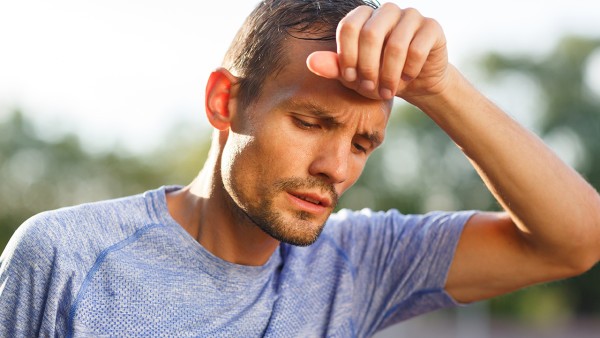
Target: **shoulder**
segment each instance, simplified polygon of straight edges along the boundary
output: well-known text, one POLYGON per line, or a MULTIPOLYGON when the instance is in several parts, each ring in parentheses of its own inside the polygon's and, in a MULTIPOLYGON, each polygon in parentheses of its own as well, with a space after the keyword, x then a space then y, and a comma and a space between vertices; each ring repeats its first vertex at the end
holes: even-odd
POLYGON ((117 199, 85 204, 43 212, 32 217, 23 223, 13 235, 0 258, 0 308, 9 309, 4 312, 0 310, 0 336, 24 336, 41 335, 55 336, 51 333, 58 326, 64 327, 67 314, 80 289, 100 259, 113 248, 130 239, 138 239, 135 235, 162 224, 157 212, 164 212, 161 202, 161 189, 138 195, 117 199))
POLYGON ((64 257, 76 257, 82 259, 87 256, 91 260, 103 249, 129 236, 137 230, 147 224, 149 220, 146 203, 142 195, 137 195, 128 197, 111 200, 83 204, 40 213, 30 218, 21 225, 13 235, 4 252, 3 256, 27 256, 26 259, 35 261, 46 257, 60 255, 64 257))
POLYGON ((375 229, 386 230, 402 230, 447 226, 455 224, 462 225, 471 217, 474 211, 447 212, 443 211, 436 211, 423 214, 404 214, 395 209, 391 209, 386 211, 376 211, 366 208, 358 211, 346 209, 343 209, 331 215, 327 222, 325 229, 329 232, 344 231, 369 231, 375 229))
POLYGON ((365 223, 373 225, 383 225, 392 223, 413 224, 419 224, 460 221, 463 218, 469 218, 475 211, 456 211, 452 212, 446 211, 434 211, 423 214, 404 214, 396 209, 391 209, 384 211, 377 211, 367 208, 359 210, 342 209, 332 214, 328 220, 328 224, 356 224, 365 223))
POLYGON ((449 212, 437 211, 424 214, 403 214, 395 209, 384 211, 376 211, 365 209, 356 211, 344 209, 332 214, 323 231, 322 241, 331 241, 348 250, 353 250, 364 246, 364 249, 377 247, 381 245, 389 247, 422 245, 426 246, 434 243, 447 242, 451 243, 457 241, 467 220, 473 215, 474 211, 449 212))

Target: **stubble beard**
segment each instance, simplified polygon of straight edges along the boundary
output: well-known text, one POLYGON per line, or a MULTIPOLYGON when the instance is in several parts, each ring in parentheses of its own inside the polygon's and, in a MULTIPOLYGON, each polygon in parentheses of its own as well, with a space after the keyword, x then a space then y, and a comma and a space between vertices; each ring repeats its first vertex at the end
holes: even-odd
POLYGON ((314 227, 315 217, 309 213, 304 211, 297 211, 290 217, 284 217, 284 214, 273 205, 274 200, 278 194, 285 193, 290 190, 304 189, 313 190, 317 189, 328 193, 332 203, 330 213, 335 207, 338 200, 338 196, 333 186, 313 177, 305 179, 299 178, 292 178, 282 179, 278 181, 271 187, 264 187, 257 198, 261 201, 257 204, 248 203, 246 208, 239 208, 244 212, 245 216, 263 231, 278 241, 297 246, 308 246, 314 243, 320 235, 326 223, 327 219, 317 226, 314 227))

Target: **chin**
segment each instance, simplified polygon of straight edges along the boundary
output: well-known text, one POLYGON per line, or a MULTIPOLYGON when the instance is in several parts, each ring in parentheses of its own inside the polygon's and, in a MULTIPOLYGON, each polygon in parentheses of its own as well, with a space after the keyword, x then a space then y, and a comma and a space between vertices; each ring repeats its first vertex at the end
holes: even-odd
POLYGON ((278 241, 296 246, 300 246, 304 247, 313 244, 319 237, 325 225, 326 222, 318 223, 314 220, 300 220, 297 219, 287 222, 279 220, 275 222, 263 223, 262 224, 255 222, 264 232, 278 241))

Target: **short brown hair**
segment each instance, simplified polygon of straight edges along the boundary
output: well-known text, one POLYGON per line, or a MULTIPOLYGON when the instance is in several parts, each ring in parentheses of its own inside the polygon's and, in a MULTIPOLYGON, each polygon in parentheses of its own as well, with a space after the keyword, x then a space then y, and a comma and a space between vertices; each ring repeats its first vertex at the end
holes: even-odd
POLYGON ((226 54, 222 65, 240 78, 239 101, 239 107, 243 110, 259 97, 263 82, 271 74, 278 72, 284 66, 283 57, 283 42, 286 36, 297 38, 293 33, 309 33, 313 37, 301 39, 318 40, 335 40, 335 34, 338 23, 348 13, 355 8, 364 5, 376 8, 380 5, 376 1, 366 0, 262 0, 248 17, 238 32, 226 54))

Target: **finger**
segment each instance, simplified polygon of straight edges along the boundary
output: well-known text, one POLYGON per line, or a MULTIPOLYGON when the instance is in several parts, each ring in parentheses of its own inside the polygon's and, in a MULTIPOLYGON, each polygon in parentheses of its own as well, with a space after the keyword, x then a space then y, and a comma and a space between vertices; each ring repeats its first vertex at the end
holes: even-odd
POLYGON ((398 24, 391 33, 386 42, 381 63, 381 68, 379 76, 379 92, 381 97, 387 99, 391 99, 396 92, 401 78, 411 43, 423 22, 423 18, 419 12, 413 9, 406 9, 402 11, 402 15, 398 24))
POLYGON ((364 25, 359 38, 358 63, 357 69, 359 77, 361 81, 361 88, 368 91, 372 91, 376 89, 380 70, 380 64, 384 43, 389 34, 394 30, 400 20, 402 12, 399 7, 393 4, 387 3, 373 13, 371 17, 364 25))
POLYGON ((439 25, 433 19, 427 19, 425 23, 416 34, 408 49, 407 58, 402 71, 402 77, 404 81, 409 81, 418 77, 419 77, 428 57, 433 49, 440 43, 439 25))
POLYGON ((310 54, 307 58, 307 66, 310 71, 322 77, 330 79, 339 79, 341 75, 339 66, 338 61, 338 57, 337 53, 333 52, 325 51, 318 51, 310 54))
POLYGON ((373 12, 373 8, 366 6, 360 6, 350 12, 339 22, 336 33, 337 48, 339 65, 344 79, 349 82, 354 82, 357 78, 356 68, 358 60, 358 52, 359 36, 364 24, 371 16, 373 12))

